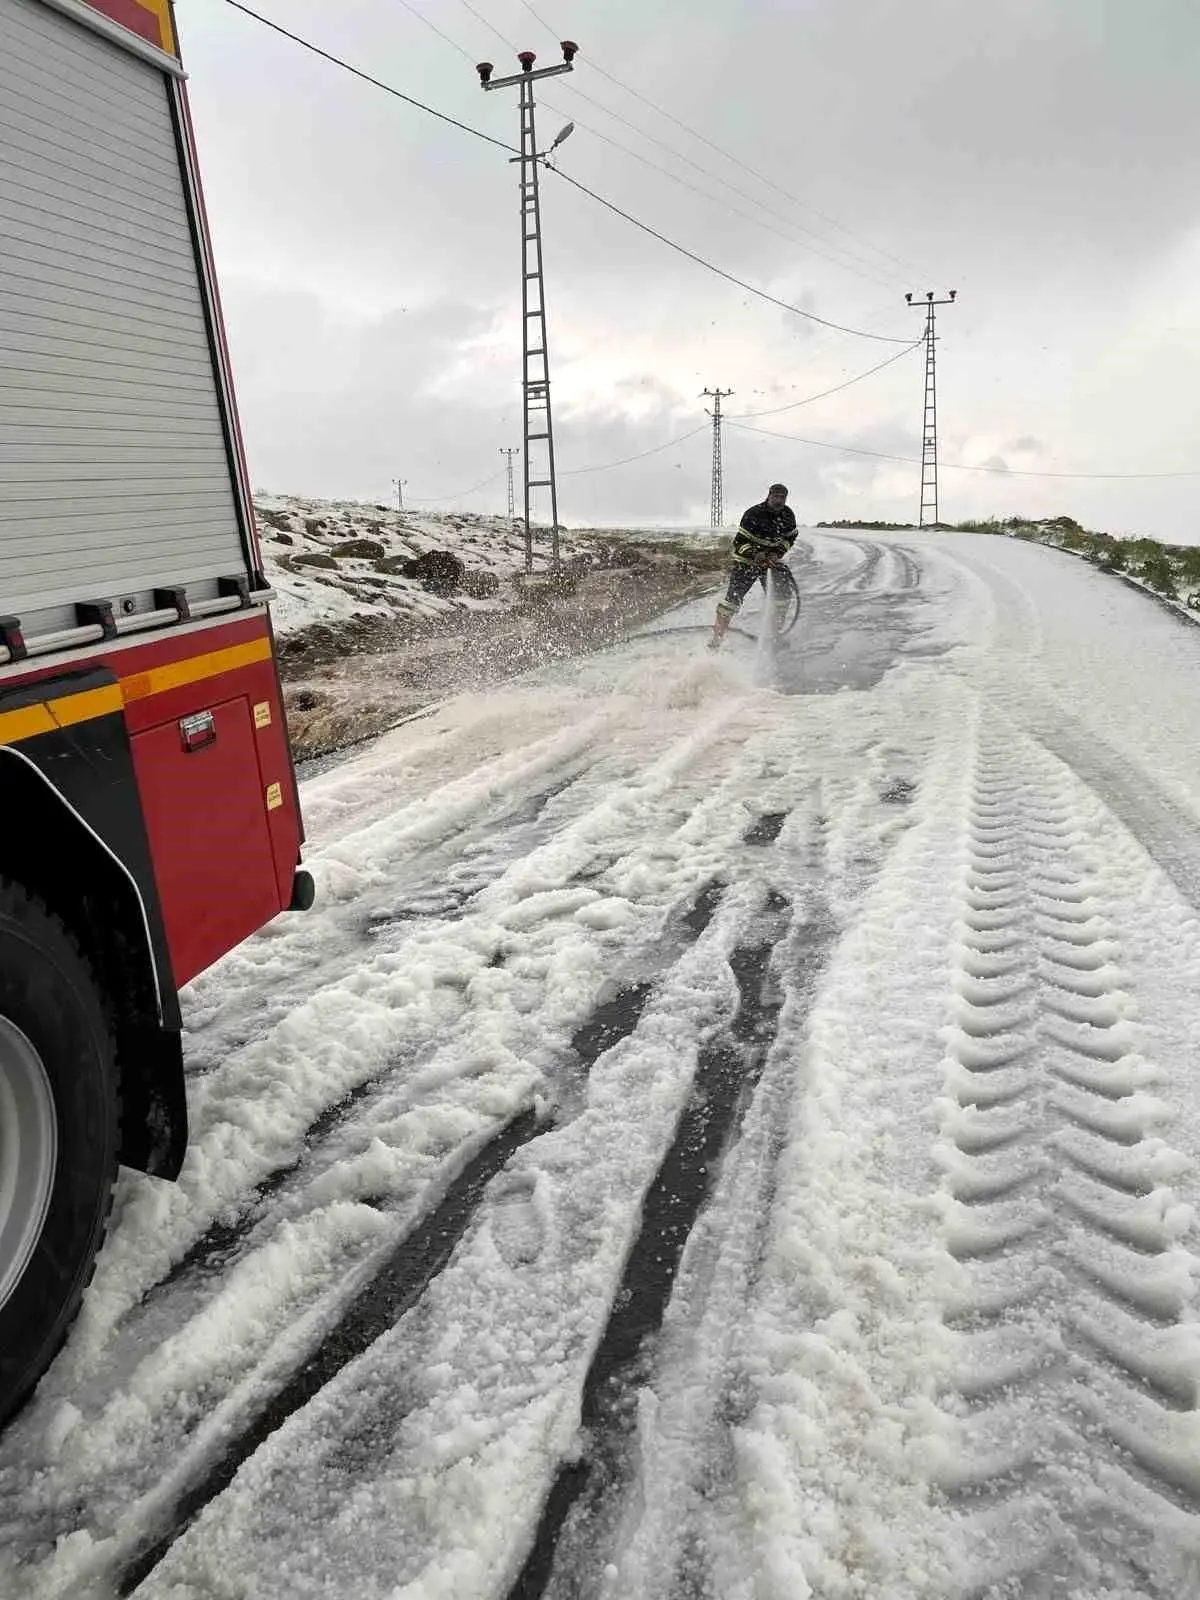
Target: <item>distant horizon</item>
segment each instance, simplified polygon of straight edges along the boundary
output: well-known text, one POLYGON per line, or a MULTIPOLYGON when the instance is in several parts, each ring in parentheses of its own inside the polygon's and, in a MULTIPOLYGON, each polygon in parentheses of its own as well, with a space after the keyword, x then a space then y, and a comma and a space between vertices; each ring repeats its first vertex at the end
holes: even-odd
MULTIPOLYGON (((478 510, 450 505, 397 507, 372 498, 359 496, 331 496, 254 488, 254 500, 284 500, 313 505, 348 506, 368 506, 396 516, 454 516, 487 521, 509 521, 506 511, 478 510)), ((735 518, 714 529, 707 521, 631 519, 624 521, 583 521, 560 519, 559 529, 574 532, 687 532, 717 536, 732 532, 738 524, 735 518)), ((850 517, 824 516, 816 521, 797 521, 800 529, 843 526, 872 532, 872 524, 892 524, 897 531, 938 531, 929 526, 922 530, 916 522, 897 517, 872 516, 850 517)), ((966 521, 1003 523, 1011 519, 1030 524, 1049 524, 1070 513, 1060 511, 1047 515, 1008 513, 977 513, 970 517, 941 519, 941 528, 963 532, 955 524, 966 521)), ((1073 519, 1085 532, 1124 541, 1147 539, 1167 547, 1190 548, 1200 543, 1200 539, 1166 539, 1146 532, 1125 532, 1090 527, 1073 519)), ((551 532, 551 523, 530 519, 532 527, 551 532)), ((518 512, 512 520, 523 525, 523 516, 518 512)))

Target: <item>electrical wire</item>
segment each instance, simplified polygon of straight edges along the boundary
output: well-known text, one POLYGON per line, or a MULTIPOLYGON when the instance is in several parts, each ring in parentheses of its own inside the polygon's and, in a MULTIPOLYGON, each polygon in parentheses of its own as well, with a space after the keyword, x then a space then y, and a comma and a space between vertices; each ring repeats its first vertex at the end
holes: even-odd
POLYGON ((486 28, 509 49, 515 49, 495 25, 482 15, 469 0, 459 0, 465 8, 480 24, 486 28))
MULTIPOLYGON (((656 146, 678 161, 682 162, 698 173, 719 185, 753 206, 760 207, 763 203, 761 199, 727 180, 662 140, 648 133, 620 114, 577 87, 574 83, 564 83, 560 87, 623 125, 639 138, 656 146)), ((823 240, 832 250, 840 251, 842 259, 819 248, 802 236, 806 231, 801 229, 791 236, 802 248, 840 268, 889 287, 895 283, 895 274, 885 278, 874 264, 831 241, 823 240)), ((728 207, 734 214, 745 217, 746 213, 740 211, 733 207, 728 207)), ((609 138, 609 142, 621 149, 627 149, 609 138)), ((591 129, 592 135, 602 138, 606 137, 591 129)), ((718 203, 729 204, 725 200, 718 203)), ((771 230, 778 233, 778 229, 771 230)))
MULTIPOLYGON (((547 169, 644 233, 741 289, 775 306, 833 330, 882 342, 903 343, 907 347, 890 359, 897 360, 918 346, 907 341, 843 325, 783 301, 738 278, 662 234, 551 164, 547 169)), ((515 148, 408 95, 257 12, 241 0, 223 0, 229 6, 312 53, 387 94, 493 146, 517 155, 515 148)), ((1061 472, 940 462, 943 469, 1035 478, 1104 481, 1162 480, 1200 477, 1200 469, 1164 472, 1061 472)), ((752 428, 730 416, 729 425, 746 433, 909 465, 920 465, 920 459, 752 428)), ((606 470, 646 457, 695 435, 703 426, 637 456, 588 468, 571 469, 572 474, 606 470)), ((836 388, 771 412, 744 414, 754 416, 771 415, 833 394, 890 364, 890 360, 836 388)), ((415 503, 470 496, 504 476, 504 469, 474 487, 451 496, 412 497, 415 503)), ((527 0, 521 1, 540 23, 547 26, 527 0)))
MULTIPOLYGON (((845 251, 851 260, 844 261, 817 248, 798 232, 789 232, 765 222, 757 215, 743 211, 666 168, 575 117, 576 124, 596 138, 715 204, 721 205, 732 214, 761 228, 778 238, 788 239, 810 253, 842 269, 890 286, 891 280, 882 278, 872 264, 845 251)), ((629 129, 638 137, 658 146, 672 156, 755 206, 761 205, 761 201, 632 123, 628 119, 572 84, 562 87, 629 129)), ((400 4, 453 48, 463 59, 472 60, 466 49, 423 14, 408 0, 399 0, 400 4)), ((459 0, 461 4, 479 24, 489 30, 505 47, 516 53, 516 46, 468 0, 459 0)), ((572 115, 543 99, 541 105, 567 119, 572 115)))
MULTIPOLYGON (((881 342, 909 344, 909 340, 873 333, 829 320, 782 300, 740 279, 657 231, 550 163, 546 163, 547 169, 644 233, 746 292, 795 315, 836 331, 881 342)), ((512 154, 519 155, 514 147, 421 102, 374 77, 252 9, 241 0, 224 0, 225 4, 250 17, 330 63, 398 99, 512 154)))
MULTIPOLYGON (((881 277, 875 265, 829 241, 833 249, 849 259, 842 260, 819 249, 802 236, 803 231, 790 233, 762 221, 760 217, 745 212, 672 172, 575 117, 576 124, 597 138, 715 203, 722 205, 732 214, 762 227, 777 237, 789 239, 810 253, 842 269, 890 286, 894 279, 881 277)), ((671 156, 755 206, 761 206, 761 200, 634 124, 630 120, 571 83, 562 85, 564 89, 626 127, 638 137, 657 146, 671 156)), ((468 0, 460 0, 460 4, 507 48, 517 54, 517 46, 468 0)), ((465 58, 470 59, 466 50, 411 5, 409 0, 399 1, 465 58)), ((543 100, 544 107, 564 117, 572 115, 543 100)))
MULTIPOLYGON (((760 228, 774 237, 794 244, 811 253, 859 276, 870 276, 872 281, 883 283, 885 281, 874 274, 865 274, 812 247, 797 235, 790 233, 754 214, 732 205, 722 197, 715 195, 590 125, 575 117, 576 126, 675 183, 721 207, 733 215, 760 228)), ((543 99, 540 105, 560 116, 568 117, 569 113, 543 99)))
MULTIPOLYGON (((666 450, 708 430, 710 424, 704 423, 677 437, 632 456, 590 466, 559 470, 559 477, 607 471, 641 460, 666 450)), ((465 498, 493 484, 506 474, 508 468, 504 468, 470 489, 434 496, 409 496, 409 501, 414 504, 429 504, 465 498)))
POLYGON ((430 504, 458 500, 471 496, 494 483, 507 474, 506 466, 471 488, 435 496, 409 496, 409 500, 414 504, 430 504))
MULTIPOLYGON (((1112 480, 1172 479, 1200 477, 1200 469, 1164 472, 1117 472, 1109 473, 1045 471, 939 461, 939 469, 986 473, 1004 476, 1016 476, 1053 479, 1112 480)), ((901 456, 854 446, 784 434, 752 427, 729 419, 729 425, 745 432, 775 439, 908 465, 922 465, 921 458, 901 456)))
POLYGON ((838 323, 780 299, 724 270, 625 211, 555 165, 546 162, 548 170, 633 226, 709 271, 751 294, 788 312, 825 327, 844 333, 880 342, 910 345, 910 339, 878 334, 838 323))
POLYGON ((242 13, 314 54, 395 98, 511 154, 520 154, 511 145, 428 105, 406 94, 259 13, 240 0, 224 0, 225 4, 242 13))
POLYGON ((862 381, 905 357, 925 344, 922 338, 869 369, 831 388, 803 399, 778 407, 763 411, 738 414, 728 413, 725 418, 730 421, 772 416, 810 404, 838 393, 862 381))
MULTIPOLYGON (((917 272, 918 276, 931 276, 920 272, 912 264, 874 244, 864 236, 853 231, 759 172, 753 167, 665 109, 652 99, 618 78, 589 56, 588 61, 590 68, 615 86, 647 106, 661 116, 766 186, 878 255, 909 272, 917 272)), ((521 0, 522 5, 551 36, 557 38, 556 32, 528 0, 521 0)))
POLYGON ((673 439, 632 456, 596 465, 570 469, 560 469, 559 476, 579 475, 610 470, 635 462, 673 447, 703 432, 707 432, 710 424, 704 423, 673 439))
POLYGON ((415 18, 452 48, 473 66, 476 65, 467 50, 439 27, 409 0, 398 0, 399 4, 415 18))

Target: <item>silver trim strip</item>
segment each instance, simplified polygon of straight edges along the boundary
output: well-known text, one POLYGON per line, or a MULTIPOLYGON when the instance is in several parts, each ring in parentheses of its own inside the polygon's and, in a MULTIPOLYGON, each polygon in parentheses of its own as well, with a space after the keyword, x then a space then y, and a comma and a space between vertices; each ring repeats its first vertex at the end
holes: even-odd
MULTIPOLYGON (((27 655, 30 659, 103 641, 103 629, 95 623, 72 629, 59 630, 25 640, 27 655)), ((271 589, 250 590, 250 607, 243 607, 238 596, 224 596, 190 603, 191 619, 202 620, 211 616, 227 615, 239 610, 248 616, 276 599, 276 592, 271 589)), ((136 633, 154 631, 182 622, 178 609, 173 607, 114 619, 119 638, 136 633)), ((0 646, 0 665, 9 664, 12 659, 7 647, 0 646)))
POLYGON ((179 611, 175 606, 124 616, 114 619, 118 635, 132 634, 170 624, 179 620, 179 611))
POLYGON ((202 617, 222 614, 243 609, 240 597, 234 595, 213 597, 209 599, 191 602, 190 609, 192 615, 202 617))

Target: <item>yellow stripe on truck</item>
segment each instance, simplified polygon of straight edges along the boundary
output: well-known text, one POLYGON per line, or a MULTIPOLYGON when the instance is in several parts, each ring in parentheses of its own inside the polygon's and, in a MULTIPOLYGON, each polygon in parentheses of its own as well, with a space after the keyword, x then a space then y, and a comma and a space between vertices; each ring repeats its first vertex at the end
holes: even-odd
POLYGON ((62 727, 123 711, 124 698, 120 685, 115 684, 51 700, 46 703, 56 725, 62 727))
POLYGON ((272 653, 271 641, 266 635, 248 642, 151 668, 121 679, 125 702, 155 695, 269 659, 272 653))
POLYGON ((0 744, 16 743, 43 733, 54 731, 57 726, 49 710, 48 703, 43 703, 0 714, 0 744))
POLYGON ((174 30, 170 7, 170 0, 138 0, 138 4, 151 13, 158 21, 160 32, 160 42, 163 50, 178 57, 179 52, 174 30))
POLYGON ((32 705, 0 713, 0 745, 14 743, 83 722, 122 711, 125 703, 157 695, 270 659, 272 652, 271 640, 265 636, 247 642, 168 663, 121 679, 119 683, 57 697, 32 705))
POLYGON ((123 695, 117 684, 66 696, 57 697, 34 705, 0 713, 0 744, 15 743, 34 736, 123 710, 123 695))

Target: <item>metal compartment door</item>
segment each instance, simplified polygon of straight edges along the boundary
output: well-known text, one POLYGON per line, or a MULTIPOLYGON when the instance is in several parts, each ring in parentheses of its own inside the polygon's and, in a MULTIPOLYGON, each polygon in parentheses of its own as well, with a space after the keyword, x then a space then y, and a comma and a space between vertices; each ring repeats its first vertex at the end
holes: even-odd
POLYGON ((152 588, 189 584, 197 598, 216 593, 215 578, 247 568, 167 75, 152 64, 37 0, 0 0, 0 614, 20 616, 27 636, 74 624, 73 602, 143 595, 146 610, 152 588))
POLYGON ((134 736, 131 741, 176 983, 181 986, 279 912, 281 905, 273 861, 251 709, 248 699, 239 696, 134 736))

